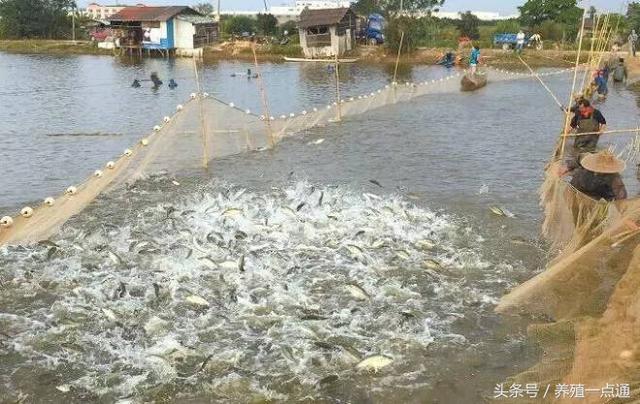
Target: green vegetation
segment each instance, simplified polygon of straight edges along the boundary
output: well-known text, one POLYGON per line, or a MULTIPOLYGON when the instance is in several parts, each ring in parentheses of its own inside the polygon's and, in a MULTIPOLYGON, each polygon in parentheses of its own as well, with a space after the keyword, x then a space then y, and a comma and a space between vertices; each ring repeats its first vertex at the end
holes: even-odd
POLYGON ((267 36, 276 34, 278 30, 278 21, 274 15, 270 14, 257 14, 256 25, 257 32, 261 35, 267 36))
POLYGON ((223 19, 222 29, 223 33, 229 35, 240 35, 244 33, 252 33, 256 31, 256 20, 247 16, 229 16, 221 18, 223 19))
POLYGON ((480 39, 480 35, 479 28, 480 21, 478 17, 473 14, 469 11, 464 13, 460 13, 460 20, 457 20, 456 23, 458 30, 462 36, 467 37, 471 39, 476 40, 480 39))
POLYGON ((96 44, 86 41, 80 41, 76 42, 55 40, 38 40, 0 40, 0 51, 16 53, 35 54, 39 53, 46 54, 66 55, 77 54, 113 55, 112 50, 99 49, 96 44))
POLYGON ((70 12, 76 8, 75 0, 0 0, 0 38, 7 39, 39 38, 48 39, 71 38, 72 24, 70 12))

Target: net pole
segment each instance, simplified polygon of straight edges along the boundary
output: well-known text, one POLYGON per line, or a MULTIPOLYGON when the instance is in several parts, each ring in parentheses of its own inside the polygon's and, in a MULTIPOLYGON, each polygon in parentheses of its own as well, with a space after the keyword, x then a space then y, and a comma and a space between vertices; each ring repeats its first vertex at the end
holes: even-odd
POLYGON ((401 52, 402 47, 403 45, 404 35, 405 35, 404 31, 401 31, 401 36, 397 56, 395 63, 393 79, 393 83, 395 84, 397 79, 397 74, 401 52))
POLYGON ((341 100, 340 90, 339 75, 339 61, 337 53, 336 52, 335 59, 335 75, 336 85, 337 107, 337 120, 339 123, 342 119, 341 100))
POLYGON ((195 54, 194 53, 193 60, 194 72, 195 76, 198 94, 199 113, 199 117, 201 126, 201 132, 203 148, 203 153, 202 162, 203 168, 207 169, 209 160, 208 155, 208 143, 206 127, 205 128, 204 110, 202 100, 202 92, 201 86, 195 54))
MULTIPOLYGON (((577 75, 579 64, 584 34, 584 29, 586 14, 586 9, 583 13, 580 32, 578 48, 576 58, 574 74, 572 86, 571 91, 569 95, 569 100, 567 104, 569 106, 565 115, 565 121, 563 129, 563 133, 565 136, 568 132, 568 129, 570 121, 571 106, 575 89, 577 79, 577 75)), ((562 136, 560 157, 563 158, 566 144, 566 137, 562 136)))
POLYGON ((275 144, 273 136, 273 133, 270 121, 271 117, 266 91, 264 87, 263 77, 261 71, 258 61, 257 55, 255 47, 255 43, 253 43, 251 48, 254 58, 254 65, 258 76, 257 80, 260 93, 264 116, 265 127, 269 141, 270 147, 274 147, 275 144))

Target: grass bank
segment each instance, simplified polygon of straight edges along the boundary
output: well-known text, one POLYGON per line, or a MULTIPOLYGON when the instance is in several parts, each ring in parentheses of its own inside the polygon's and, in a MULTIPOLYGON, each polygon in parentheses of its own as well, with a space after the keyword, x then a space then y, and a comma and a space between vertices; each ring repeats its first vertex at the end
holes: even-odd
POLYGON ((112 55, 112 51, 98 48, 96 44, 88 41, 81 41, 45 40, 0 40, 0 51, 25 54, 44 54, 67 55, 89 54, 90 55, 112 55))
MULTIPOLYGON (((15 53, 34 54, 75 55, 81 54, 96 55, 113 55, 112 51, 98 48, 95 43, 83 41, 39 40, 0 40, 0 51, 15 53)), ((575 64, 576 51, 546 50, 539 51, 527 50, 523 55, 523 59, 534 68, 551 67, 569 67, 575 64)), ((228 59, 247 60, 253 60, 252 43, 247 41, 236 41, 234 42, 224 42, 206 48, 204 52, 204 60, 224 60, 228 59)), ((297 44, 280 45, 274 44, 265 44, 256 46, 256 52, 260 61, 282 61, 285 56, 292 57, 303 57, 302 48, 297 44)), ((359 46, 350 56, 359 57, 361 63, 378 64, 387 64, 394 63, 396 58, 396 52, 380 46, 359 46)), ((498 49, 482 49, 483 63, 490 66, 515 69, 525 69, 515 53, 498 49)), ((409 54, 401 54, 401 64, 434 64, 446 50, 446 48, 433 47, 435 48, 420 48, 409 54)), ((588 53, 584 52, 582 61, 586 61, 588 53)), ((467 56, 469 50, 464 50, 462 56, 467 56)))

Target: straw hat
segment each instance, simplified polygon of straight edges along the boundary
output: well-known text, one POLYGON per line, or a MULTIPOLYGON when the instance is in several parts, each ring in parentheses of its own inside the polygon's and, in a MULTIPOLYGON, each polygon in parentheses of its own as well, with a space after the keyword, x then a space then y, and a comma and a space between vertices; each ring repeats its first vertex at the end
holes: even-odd
POLYGON ((626 163, 622 160, 619 159, 609 151, 602 151, 600 152, 586 155, 581 161, 581 165, 586 169, 593 172, 607 174, 621 173, 626 167, 626 163))

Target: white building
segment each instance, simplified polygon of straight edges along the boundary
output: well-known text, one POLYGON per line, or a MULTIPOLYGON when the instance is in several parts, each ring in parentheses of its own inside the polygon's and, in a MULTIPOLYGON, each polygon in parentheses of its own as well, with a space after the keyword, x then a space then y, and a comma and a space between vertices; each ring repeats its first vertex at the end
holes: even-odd
MULTIPOLYGON (((103 5, 93 2, 88 5, 84 11, 84 15, 85 15, 95 20, 104 20, 114 15, 126 7, 130 7, 127 5, 103 5)), ((139 7, 144 7, 144 4, 139 3, 135 5, 139 7)))

